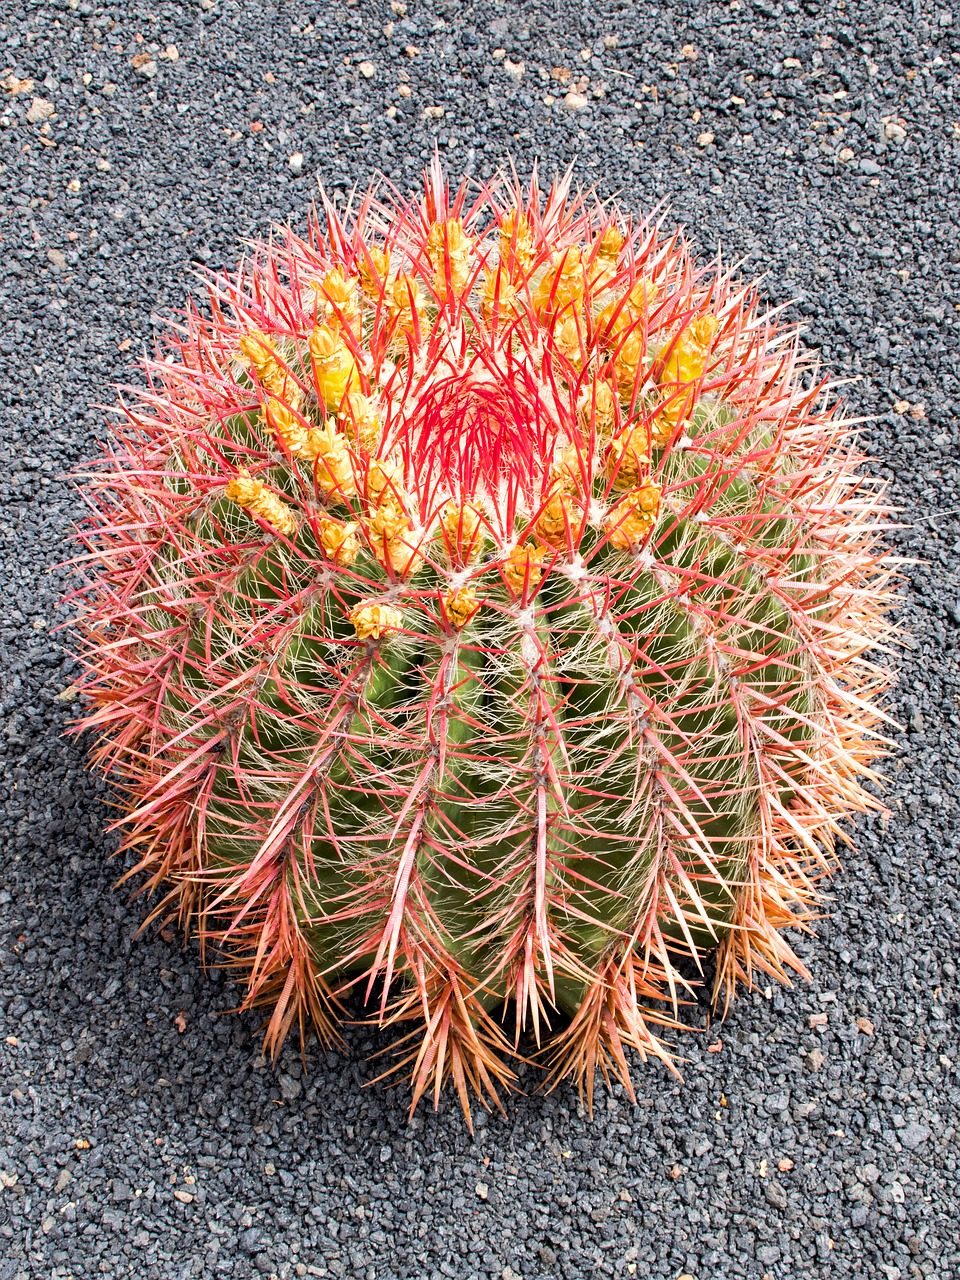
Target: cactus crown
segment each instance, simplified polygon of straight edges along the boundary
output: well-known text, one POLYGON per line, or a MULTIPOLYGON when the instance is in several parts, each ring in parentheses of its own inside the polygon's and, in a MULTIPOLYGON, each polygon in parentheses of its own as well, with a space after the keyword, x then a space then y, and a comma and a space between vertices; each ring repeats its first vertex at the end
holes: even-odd
POLYGON ((569 192, 569 182, 450 189, 435 162, 418 200, 370 193, 344 214, 325 203, 326 226, 264 244, 236 276, 211 278, 205 315, 194 308, 147 369, 150 383, 122 408, 83 535, 92 556, 81 621, 98 761, 116 775, 129 800, 123 824, 148 886, 245 975, 247 1004, 269 1007, 268 1046, 275 1051, 295 1024, 334 1041, 340 996, 355 987, 374 1000, 380 1020, 419 1023, 408 1046, 414 1100, 452 1078, 468 1116, 471 1089, 488 1104, 514 1082, 498 1008, 511 1003, 548 1054, 553 1078, 572 1074, 591 1097, 595 1067, 630 1081, 625 1048, 670 1061, 656 1024, 672 1024, 694 960, 716 947, 719 989, 804 969, 779 931, 806 923, 842 817, 874 804, 859 782, 879 751, 874 700, 889 678, 867 654, 883 638, 890 571, 876 547, 882 496, 858 471, 849 428, 804 366, 795 335, 760 312, 756 288, 694 265, 684 240, 569 192))

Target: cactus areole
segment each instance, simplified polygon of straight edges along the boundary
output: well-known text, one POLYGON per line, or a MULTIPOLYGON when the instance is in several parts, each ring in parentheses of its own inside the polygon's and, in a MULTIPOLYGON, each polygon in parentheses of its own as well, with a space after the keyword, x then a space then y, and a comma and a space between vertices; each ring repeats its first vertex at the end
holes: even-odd
POLYGON ((379 1022, 406 1024, 402 1055, 416 1100, 452 1081, 469 1118, 470 1097, 500 1105, 523 1031, 553 1080, 571 1076, 591 1098, 596 1069, 629 1083, 628 1051, 671 1062, 664 1038, 705 954, 714 950, 718 991, 805 971, 781 931, 808 922, 843 819, 875 804, 861 785, 879 751, 877 699, 889 677, 870 657, 886 635, 891 571, 877 539, 884 515, 881 488, 862 475, 849 426, 803 358, 796 333, 762 312, 756 291, 720 266, 698 267, 682 237, 571 191, 569 181, 451 188, 435 162, 417 199, 375 189, 344 212, 326 203, 304 239, 281 230, 232 276, 211 276, 203 308, 190 307, 146 366, 147 386, 123 397, 102 464, 89 481, 80 623, 95 760, 120 786, 133 874, 245 984, 245 1006, 267 1008, 266 1047, 275 1053, 293 1027, 336 1043, 345 997, 356 993, 379 1022))

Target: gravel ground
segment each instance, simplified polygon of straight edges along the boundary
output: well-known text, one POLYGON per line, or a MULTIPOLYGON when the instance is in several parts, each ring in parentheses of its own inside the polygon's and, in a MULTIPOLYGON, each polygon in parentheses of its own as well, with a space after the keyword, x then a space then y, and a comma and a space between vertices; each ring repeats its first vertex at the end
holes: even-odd
POLYGON ((954 1277, 960 1274, 958 1206, 958 648, 960 644, 958 425, 960 20, 932 4, 669 0, 532 3, 312 3, 93 6, 88 0, 6 0, 3 37, 0 396, 4 669, 0 723, 6 817, 0 897, 0 1278, 334 1276, 366 1278, 658 1277, 954 1277), (405 1095, 371 1087, 373 1038, 357 1032, 350 1057, 264 1064, 254 1022, 228 1016, 232 992, 170 937, 134 938, 143 909, 112 888, 104 788, 84 774, 81 744, 63 739, 75 669, 55 634, 66 576, 56 568, 80 504, 62 474, 93 449, 105 402, 165 313, 182 304, 192 264, 230 265, 240 241, 274 219, 301 221, 317 176, 340 189, 380 168, 404 186, 437 144, 454 169, 485 177, 509 154, 523 171, 539 155, 547 172, 576 158, 583 178, 641 211, 665 200, 705 250, 719 242, 809 326, 806 339, 849 384, 852 411, 870 416, 865 444, 910 524, 891 538, 907 557, 902 616, 910 630, 892 710, 905 727, 887 770, 890 817, 860 830, 810 954, 812 985, 743 998, 723 1027, 686 1040, 685 1084, 641 1067, 636 1109, 616 1090, 589 1120, 570 1091, 518 1100, 469 1136, 454 1105, 405 1123, 405 1095))

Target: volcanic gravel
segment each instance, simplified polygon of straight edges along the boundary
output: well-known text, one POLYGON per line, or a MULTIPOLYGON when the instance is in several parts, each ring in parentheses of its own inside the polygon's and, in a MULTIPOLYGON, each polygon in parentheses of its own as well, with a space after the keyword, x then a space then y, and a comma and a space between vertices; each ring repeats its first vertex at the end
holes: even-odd
POLYGON ((338 4, 201 2, 200 7, 7 0, 0 23, 3 46, 0 382, 2 585, 3 884, 0 909, 0 1278, 333 1276, 362 1278, 711 1277, 954 1277, 960 1274, 958 1192, 958 648, 960 637, 958 427, 960 19, 940 4, 628 2, 338 4), (318 177, 340 194, 380 169, 405 188, 438 146, 452 170, 485 179, 506 156, 525 174, 538 157, 545 175, 576 160, 582 180, 639 212, 665 203, 707 254, 720 242, 806 330, 805 342, 842 378, 851 412, 863 416, 870 471, 887 478, 904 523, 889 539, 905 558, 901 618, 911 635, 891 658, 901 677, 891 701, 897 752, 884 767, 889 817, 860 826, 816 938, 799 943, 814 982, 742 997, 722 1026, 691 1009, 682 1085, 656 1067, 637 1068, 638 1105, 614 1088, 588 1118, 570 1088, 511 1100, 507 1118, 481 1115, 472 1139, 452 1099, 406 1123, 407 1093, 375 1084, 377 1037, 355 1029, 348 1056, 285 1053, 277 1071, 260 1057, 257 1020, 229 1014, 235 993, 171 933, 135 936, 146 909, 115 888, 106 787, 84 772, 83 744, 61 736, 75 709, 62 567, 81 502, 66 472, 94 452, 106 403, 170 311, 182 305, 196 265, 231 266, 240 245, 275 219, 301 225, 318 177))

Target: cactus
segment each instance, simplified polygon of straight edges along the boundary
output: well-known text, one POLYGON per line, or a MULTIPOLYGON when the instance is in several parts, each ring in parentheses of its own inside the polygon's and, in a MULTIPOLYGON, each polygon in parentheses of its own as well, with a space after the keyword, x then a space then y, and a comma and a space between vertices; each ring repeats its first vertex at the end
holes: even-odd
POLYGON ((159 897, 151 916, 172 914, 244 982, 244 1006, 267 1008, 266 1048, 275 1054, 292 1028, 337 1044, 344 998, 356 992, 381 1024, 404 1024, 400 1063, 410 1072, 413 1102, 452 1081, 469 1121, 471 1096, 493 1106, 514 1086, 520 1033, 531 1032, 551 1082, 570 1076, 591 1101, 596 1070, 630 1084, 628 1050, 672 1064, 665 1036, 710 951, 724 1004, 738 985, 806 972, 781 930, 808 927, 845 818, 877 805, 863 784, 882 748, 878 699, 890 677, 871 655, 885 639, 892 572, 881 546, 883 491, 861 473, 852 427, 803 358, 796 333, 763 313, 757 290, 720 267, 697 267, 684 238, 575 193, 567 180, 451 188, 435 161, 417 199, 376 188, 343 213, 327 202, 305 238, 280 230, 234 276, 210 276, 205 309, 191 307, 146 366, 147 385, 121 400, 103 464, 87 483, 86 566, 79 611, 94 757, 125 797, 120 825, 140 883, 159 897))

